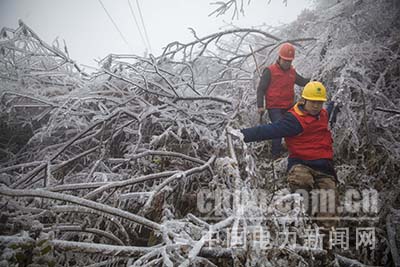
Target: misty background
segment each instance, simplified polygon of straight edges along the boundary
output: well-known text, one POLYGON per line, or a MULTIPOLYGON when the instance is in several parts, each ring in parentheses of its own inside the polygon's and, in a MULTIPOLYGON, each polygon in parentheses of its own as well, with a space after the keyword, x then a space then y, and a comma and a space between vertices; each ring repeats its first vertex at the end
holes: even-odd
POLYGON ((231 27, 249 28, 262 25, 277 26, 294 21, 301 11, 312 6, 312 1, 304 0, 288 1, 287 6, 281 1, 256 1, 244 2, 244 13, 237 17, 232 17, 232 11, 220 16, 210 15, 217 7, 212 1, 184 0, 171 0, 167 1, 153 0, 140 1, 136 0, 119 1, 105 0, 88 0, 84 1, 74 0, 67 1, 57 0, 0 0, 0 28, 6 27, 14 29, 18 28, 18 19, 22 19, 29 26, 45 41, 51 44, 56 38, 62 46, 65 39, 70 57, 80 64, 97 67, 96 62, 111 53, 145 55, 149 53, 159 55, 167 44, 174 41, 191 42, 194 38, 188 27, 195 29, 198 38, 231 27))

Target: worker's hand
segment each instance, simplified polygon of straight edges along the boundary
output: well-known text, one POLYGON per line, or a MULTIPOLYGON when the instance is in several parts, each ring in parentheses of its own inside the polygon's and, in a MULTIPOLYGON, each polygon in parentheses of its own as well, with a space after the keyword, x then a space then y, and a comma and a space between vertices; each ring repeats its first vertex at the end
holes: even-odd
POLYGON ((265 108, 261 107, 258 108, 258 113, 261 114, 263 114, 265 112, 265 108))
POLYGON ((226 132, 233 137, 235 137, 243 141, 244 137, 242 133, 239 129, 235 129, 230 126, 229 125, 226 129, 226 132))

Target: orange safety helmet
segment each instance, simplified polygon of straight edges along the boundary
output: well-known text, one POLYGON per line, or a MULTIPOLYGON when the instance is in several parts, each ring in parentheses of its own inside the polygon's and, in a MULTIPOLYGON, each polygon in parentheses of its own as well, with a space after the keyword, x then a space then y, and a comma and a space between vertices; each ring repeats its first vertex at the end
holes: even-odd
POLYGON ((286 60, 291 61, 294 59, 295 55, 295 49, 293 45, 289 43, 285 43, 281 45, 279 51, 279 55, 282 59, 286 60))

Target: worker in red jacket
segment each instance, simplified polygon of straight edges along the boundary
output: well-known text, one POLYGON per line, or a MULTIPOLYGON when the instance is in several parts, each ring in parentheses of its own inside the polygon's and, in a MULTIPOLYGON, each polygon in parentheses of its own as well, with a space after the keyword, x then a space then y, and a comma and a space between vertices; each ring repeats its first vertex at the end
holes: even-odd
MULTIPOLYGON (((301 99, 278 121, 273 123, 260 125, 256 127, 241 130, 245 142, 263 141, 268 139, 285 138, 289 153, 288 160, 288 183, 292 193, 300 189, 309 192, 316 189, 330 190, 333 194, 333 203, 328 203, 335 209, 327 210, 322 210, 318 208, 319 203, 311 203, 312 205, 317 204, 317 207, 313 206, 309 211, 310 216, 315 216, 317 224, 323 229, 328 230, 337 225, 336 208, 338 203, 337 188, 337 181, 333 161, 333 150, 331 133, 329 129, 329 118, 334 106, 333 102, 330 102, 327 109, 323 109, 323 104, 327 100, 326 89, 322 83, 314 81, 307 83, 302 92, 301 99), (311 211, 317 211, 313 215, 311 211)), ((332 199, 328 199, 329 195, 321 196, 319 201, 327 203, 332 199)), ((324 248, 330 249, 326 242, 324 242, 324 248)), ((329 235, 324 237, 323 241, 328 241, 329 235)))
MULTIPOLYGON (((311 80, 305 78, 298 74, 292 65, 295 55, 295 47, 289 43, 285 43, 280 46, 279 53, 279 57, 275 64, 273 64, 264 70, 257 89, 257 105, 259 114, 262 116, 265 110, 264 105, 264 98, 265 100, 266 108, 271 122, 275 122, 282 118, 283 114, 294 105, 294 83, 300 86, 304 86, 311 80)), ((274 159, 279 157, 281 152, 281 138, 272 139, 272 156, 274 159)))

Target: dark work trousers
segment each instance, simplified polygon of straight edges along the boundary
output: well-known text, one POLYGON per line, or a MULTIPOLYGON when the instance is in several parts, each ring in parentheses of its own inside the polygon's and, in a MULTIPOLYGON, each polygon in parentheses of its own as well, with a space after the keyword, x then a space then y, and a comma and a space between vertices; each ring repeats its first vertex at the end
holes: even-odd
MULTIPOLYGON (((273 109, 268 109, 268 114, 271 121, 273 123, 279 120, 283 117, 284 113, 286 113, 287 109, 271 108, 273 109)), ((282 138, 278 138, 280 139, 272 139, 272 155, 273 157, 277 157, 280 155, 282 148, 281 141, 282 143, 282 138)))

